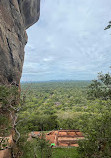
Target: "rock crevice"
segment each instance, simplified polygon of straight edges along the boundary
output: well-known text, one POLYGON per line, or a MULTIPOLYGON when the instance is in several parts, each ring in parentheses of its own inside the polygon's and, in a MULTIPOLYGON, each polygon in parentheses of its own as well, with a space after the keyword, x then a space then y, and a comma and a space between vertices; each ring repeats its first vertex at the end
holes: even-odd
POLYGON ((27 38, 26 29, 28 28, 36 22, 38 21, 40 13, 40 0, 0 0, 0 84, 9 84, 13 82, 17 84, 18 85, 20 81, 22 70, 24 59, 24 48, 27 42, 27 38))

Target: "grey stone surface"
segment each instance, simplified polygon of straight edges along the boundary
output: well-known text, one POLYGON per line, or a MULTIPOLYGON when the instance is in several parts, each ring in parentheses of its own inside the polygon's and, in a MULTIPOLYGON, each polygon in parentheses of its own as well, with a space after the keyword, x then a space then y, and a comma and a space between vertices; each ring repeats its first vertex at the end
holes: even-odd
POLYGON ((14 83, 18 85, 20 81, 22 70, 24 59, 24 48, 27 42, 27 35, 25 30, 32 25, 39 19, 40 11, 40 0, 0 0, 0 84, 5 84, 14 83))
POLYGON ((40 0, 22 0, 24 1, 20 0, 19 1, 20 10, 23 18, 23 19, 25 26, 26 29, 36 22, 39 18, 40 12, 40 0))

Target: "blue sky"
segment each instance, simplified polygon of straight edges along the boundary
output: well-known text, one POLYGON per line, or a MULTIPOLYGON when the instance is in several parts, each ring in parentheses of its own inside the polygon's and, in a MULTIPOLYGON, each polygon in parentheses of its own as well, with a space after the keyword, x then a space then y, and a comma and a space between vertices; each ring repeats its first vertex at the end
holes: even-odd
POLYGON ((37 81, 60 80, 85 80, 96 79, 97 73, 101 71, 105 72, 109 71, 109 66, 111 66, 111 30, 104 31, 105 27, 111 19, 111 0, 41 0, 41 15, 39 21, 34 25, 27 30, 28 38, 28 42, 25 49, 25 60, 23 69, 23 73, 21 81, 37 81))

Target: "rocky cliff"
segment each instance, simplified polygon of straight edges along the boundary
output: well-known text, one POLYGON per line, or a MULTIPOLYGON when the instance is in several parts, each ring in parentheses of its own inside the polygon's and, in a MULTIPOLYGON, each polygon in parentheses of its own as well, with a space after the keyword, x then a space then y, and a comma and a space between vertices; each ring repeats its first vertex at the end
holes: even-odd
POLYGON ((0 84, 6 84, 13 83, 17 85, 19 84, 21 76, 24 59, 24 48, 27 42, 27 35, 25 30, 35 23, 39 19, 40 11, 40 0, 0 0, 0 84))

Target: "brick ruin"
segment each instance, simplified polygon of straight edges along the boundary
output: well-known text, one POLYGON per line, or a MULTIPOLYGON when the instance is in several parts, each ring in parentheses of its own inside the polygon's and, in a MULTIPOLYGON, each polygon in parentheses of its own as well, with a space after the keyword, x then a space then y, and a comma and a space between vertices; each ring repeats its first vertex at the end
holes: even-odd
MULTIPOLYGON (((83 132, 81 132, 78 130, 57 130, 53 131, 49 131, 51 132, 45 134, 46 141, 47 139, 51 145, 53 142, 55 145, 55 147, 78 147, 78 141, 84 139, 84 137, 82 133, 83 132)), ((38 131, 36 132, 31 132, 29 135, 29 140, 30 140, 35 137, 40 137, 42 132, 38 131)))

